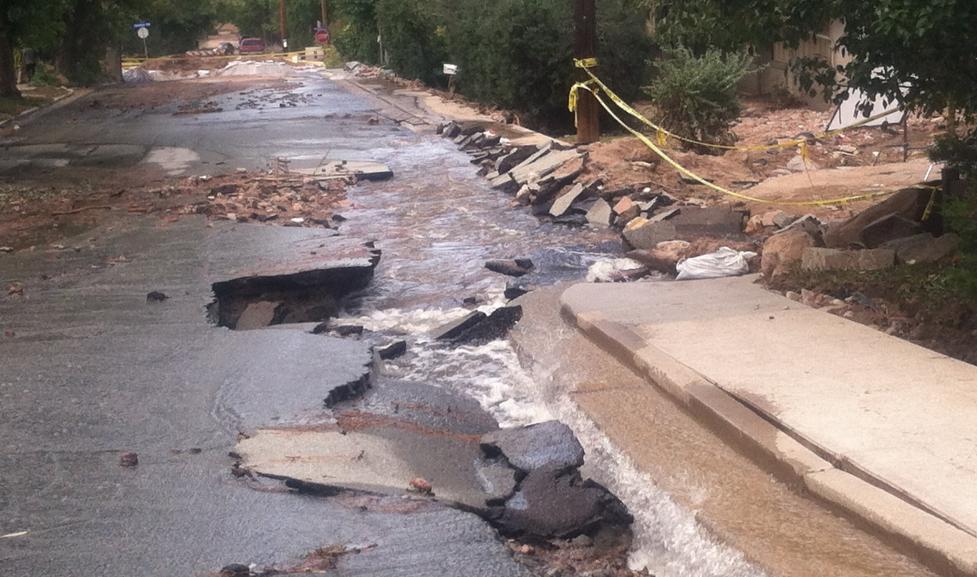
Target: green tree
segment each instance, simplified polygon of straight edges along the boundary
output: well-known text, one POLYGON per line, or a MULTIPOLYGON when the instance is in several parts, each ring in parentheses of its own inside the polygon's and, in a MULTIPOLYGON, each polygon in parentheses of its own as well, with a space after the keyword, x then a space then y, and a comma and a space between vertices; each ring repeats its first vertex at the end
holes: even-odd
MULTIPOLYGON (((148 45, 152 54, 173 54, 195 49, 200 38, 211 32, 218 19, 218 7, 215 2, 208 0, 143 0, 133 6, 134 20, 144 20, 152 23, 148 45)), ((142 43, 135 35, 133 30, 128 26, 123 29, 126 50, 135 53, 142 53, 142 43)))
POLYGON ((14 54, 15 48, 28 46, 35 50, 47 49, 55 46, 64 28, 63 16, 67 4, 65 0, 3 0, 0 10, 0 97, 18 97, 19 93, 16 87, 16 74, 14 54))

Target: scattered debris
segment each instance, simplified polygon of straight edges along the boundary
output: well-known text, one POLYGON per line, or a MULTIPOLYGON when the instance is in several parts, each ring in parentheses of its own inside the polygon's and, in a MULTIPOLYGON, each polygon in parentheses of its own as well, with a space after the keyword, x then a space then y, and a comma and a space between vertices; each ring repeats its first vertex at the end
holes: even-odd
POLYGON ((452 346, 465 345, 480 345, 504 337, 508 332, 522 317, 522 307, 518 305, 509 305, 498 308, 488 315, 480 311, 475 311, 458 320, 436 329, 433 333, 435 340, 449 341, 452 346))
POLYGON ((398 340, 377 349, 377 353, 380 359, 385 360, 390 360, 398 358, 407 353, 407 342, 404 340, 398 340))
POLYGON ((679 263, 676 268, 678 273, 677 280, 689 280, 718 278, 744 275, 750 272, 749 260, 756 258, 757 254, 753 252, 740 252, 727 247, 722 247, 716 252, 687 259, 679 263))
POLYGON ((136 467, 139 463, 138 454, 133 452, 125 452, 120 455, 119 462, 120 466, 125 467, 136 467))
POLYGON ((161 303, 165 301, 169 298, 165 293, 158 291, 152 291, 146 295, 146 299, 148 303, 161 303))
POLYGON ((434 495, 433 488, 430 482, 422 478, 414 478, 409 483, 409 490, 413 492, 429 495, 434 495))
POLYGON ((530 273, 534 267, 533 262, 529 259, 497 259, 485 261, 485 268, 493 272, 509 276, 520 277, 530 273))
POLYGON ((219 573, 219 577, 248 577, 251 575, 251 571, 250 567, 242 564, 235 563, 233 564, 228 564, 221 569, 219 573))

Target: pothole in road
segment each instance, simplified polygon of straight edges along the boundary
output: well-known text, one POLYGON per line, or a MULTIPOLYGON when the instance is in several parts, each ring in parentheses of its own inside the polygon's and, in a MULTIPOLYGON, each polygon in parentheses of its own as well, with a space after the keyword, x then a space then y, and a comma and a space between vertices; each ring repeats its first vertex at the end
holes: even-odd
POLYGON ((249 330, 290 323, 321 322, 337 316, 346 301, 369 285, 373 278, 374 270, 380 259, 380 250, 373 249, 370 257, 282 274, 259 274, 218 282, 211 285, 216 299, 208 307, 209 318, 216 325, 236 330, 249 330))

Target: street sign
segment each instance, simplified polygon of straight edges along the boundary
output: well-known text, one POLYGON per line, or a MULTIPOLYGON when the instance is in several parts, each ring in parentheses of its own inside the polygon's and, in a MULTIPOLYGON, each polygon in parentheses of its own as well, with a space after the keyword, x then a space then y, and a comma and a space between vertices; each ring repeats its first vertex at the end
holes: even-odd
POLYGON ((450 76, 457 75, 458 71, 458 65, 445 63, 443 65, 443 74, 450 76))
POLYGON ((139 28, 137 31, 137 36, 141 39, 145 40, 149 36, 149 32, 148 28, 139 28))
POLYGON ((137 30, 151 27, 151 22, 147 21, 142 21, 134 24, 132 25, 133 29, 137 30))
POLYGON ((315 39, 317 43, 325 45, 330 43, 330 34, 328 30, 324 28, 318 28, 315 33, 315 39))

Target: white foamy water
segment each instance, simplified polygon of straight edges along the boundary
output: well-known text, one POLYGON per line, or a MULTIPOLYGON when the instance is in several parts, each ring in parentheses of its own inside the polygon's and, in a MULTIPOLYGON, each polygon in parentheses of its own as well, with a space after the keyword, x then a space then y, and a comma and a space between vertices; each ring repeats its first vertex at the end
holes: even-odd
MULTIPOLYGON (((587 452, 585 474, 605 486, 622 500, 634 517, 634 540, 629 559, 631 569, 662 577, 764 577, 764 573, 746 561, 742 554, 714 539, 696 521, 694 512, 679 505, 631 462, 570 400, 566 386, 554 378, 558 356, 566 352, 562 345, 570 336, 570 329, 561 330, 535 351, 535 365, 528 371, 523 368, 511 343, 501 340, 478 346, 446 347, 426 336, 436 328, 469 313, 468 309, 456 308, 445 310, 429 308, 412 310, 393 309, 375 312, 341 321, 362 325, 369 330, 406 335, 410 343, 408 356, 385 364, 385 372, 394 377, 449 388, 474 398, 504 427, 519 426, 552 419, 563 421, 573 429, 587 452)), ((497 301, 480 308, 489 313, 502 301, 497 301)))

